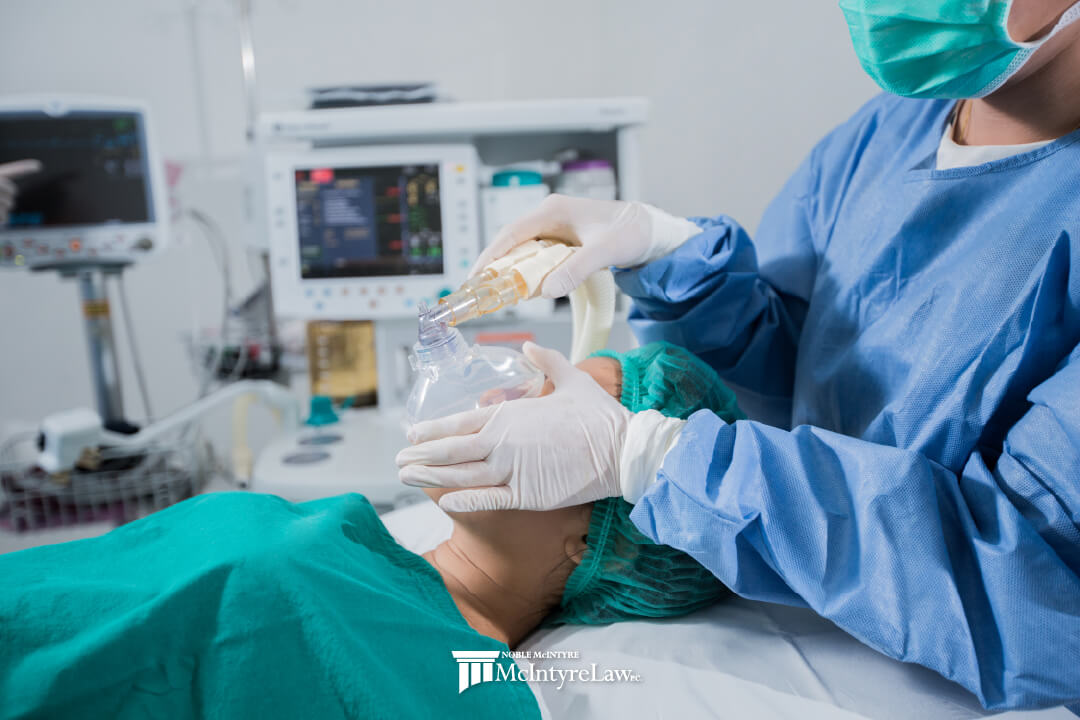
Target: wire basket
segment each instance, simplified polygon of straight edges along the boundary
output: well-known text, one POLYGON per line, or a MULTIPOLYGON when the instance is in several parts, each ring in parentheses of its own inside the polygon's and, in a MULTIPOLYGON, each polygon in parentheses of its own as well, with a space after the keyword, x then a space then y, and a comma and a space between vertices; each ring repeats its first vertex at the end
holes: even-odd
POLYGON ((24 433, 7 441, 0 450, 0 531, 17 533, 104 522, 120 525, 137 519, 197 494, 206 482, 212 462, 208 451, 195 441, 179 442, 174 446, 154 445, 136 449, 108 448, 85 454, 73 471, 57 474, 48 474, 34 462, 36 433, 24 433))

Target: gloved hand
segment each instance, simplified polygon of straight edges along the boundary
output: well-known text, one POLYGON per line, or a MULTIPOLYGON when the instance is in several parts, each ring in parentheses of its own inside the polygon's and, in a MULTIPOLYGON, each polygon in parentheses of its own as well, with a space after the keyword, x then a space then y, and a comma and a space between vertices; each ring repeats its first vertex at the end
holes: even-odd
POLYGON ((515 508, 537 510, 570 506, 621 494, 618 479, 619 458, 631 413, 601 388, 589 375, 573 366, 561 353, 527 343, 522 351, 555 385, 549 396, 515 400, 421 423, 410 429, 409 440, 415 444, 397 454, 400 481, 413 486, 476 488, 445 494, 439 504, 446 511, 494 510, 515 508))
POLYGON ((42 164, 38 160, 28 159, 0 164, 0 226, 6 225, 10 211, 14 204, 17 188, 13 179, 23 175, 39 172, 42 168, 42 164))
POLYGON ((669 253, 700 232, 700 228, 688 220, 672 216, 654 207, 638 202, 608 201, 556 195, 549 195, 535 210, 503 228, 492 243, 481 254, 470 274, 474 274, 518 245, 534 238, 554 239, 582 247, 547 276, 541 286, 541 294, 547 298, 561 297, 568 294, 595 271, 612 266, 627 268, 647 263, 669 253))
POLYGON ((674 444, 685 421, 665 417, 653 410, 635 414, 628 411, 585 372, 574 367, 561 353, 526 343, 523 349, 527 357, 551 379, 555 389, 549 396, 515 400, 417 424, 409 431, 411 446, 398 453, 399 478, 407 485, 423 487, 467 488, 443 495, 438 504, 448 512, 515 509, 542 510, 577 505, 612 496, 622 496, 634 503, 654 481, 665 454, 674 444))

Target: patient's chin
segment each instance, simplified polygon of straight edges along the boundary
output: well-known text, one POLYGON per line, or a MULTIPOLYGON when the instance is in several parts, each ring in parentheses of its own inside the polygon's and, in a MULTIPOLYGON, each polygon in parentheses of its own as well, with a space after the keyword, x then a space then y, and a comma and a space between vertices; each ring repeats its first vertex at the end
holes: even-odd
MULTIPOLYGON (((496 518, 514 514, 516 512, 503 510, 499 511, 457 512, 446 512, 457 523, 462 523, 466 525, 489 524, 496 518)), ((423 488, 423 492, 434 502, 438 504, 441 497, 449 493, 457 491, 457 489, 447 488, 423 488)))
MULTIPOLYGON (((497 518, 504 516, 513 514, 521 511, 508 511, 502 510, 500 511, 456 512, 448 512, 446 513, 458 523, 463 523, 467 525, 482 524, 489 524, 493 516, 497 518)), ((448 488, 423 488, 423 492, 434 502, 438 504, 441 497, 457 490, 448 488)))
POLYGON ((452 490, 444 488, 422 488, 423 492, 434 502, 438 504, 440 498, 452 490))

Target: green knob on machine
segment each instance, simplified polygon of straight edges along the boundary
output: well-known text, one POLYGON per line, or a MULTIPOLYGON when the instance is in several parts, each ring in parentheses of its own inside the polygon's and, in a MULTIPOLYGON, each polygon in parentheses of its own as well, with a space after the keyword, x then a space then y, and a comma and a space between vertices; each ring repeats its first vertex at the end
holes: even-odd
POLYGON ((334 409, 332 400, 330 397, 322 395, 315 395, 310 398, 310 412, 305 424, 312 426, 319 427, 336 423, 340 420, 334 409))
POLYGON ((512 169, 494 173, 492 180, 492 186, 497 187, 507 187, 534 186, 542 184, 543 180, 541 173, 528 170, 516 170, 512 169))

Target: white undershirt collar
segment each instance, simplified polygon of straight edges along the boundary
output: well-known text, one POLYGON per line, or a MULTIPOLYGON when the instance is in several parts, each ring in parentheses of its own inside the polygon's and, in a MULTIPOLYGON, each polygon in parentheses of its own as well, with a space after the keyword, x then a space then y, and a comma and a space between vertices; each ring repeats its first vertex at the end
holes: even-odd
POLYGON ((937 169, 942 170, 954 168, 975 166, 1031 151, 1049 144, 1052 140, 1048 140, 1016 145, 959 145, 953 139, 953 121, 950 119, 945 128, 937 153, 937 169))

